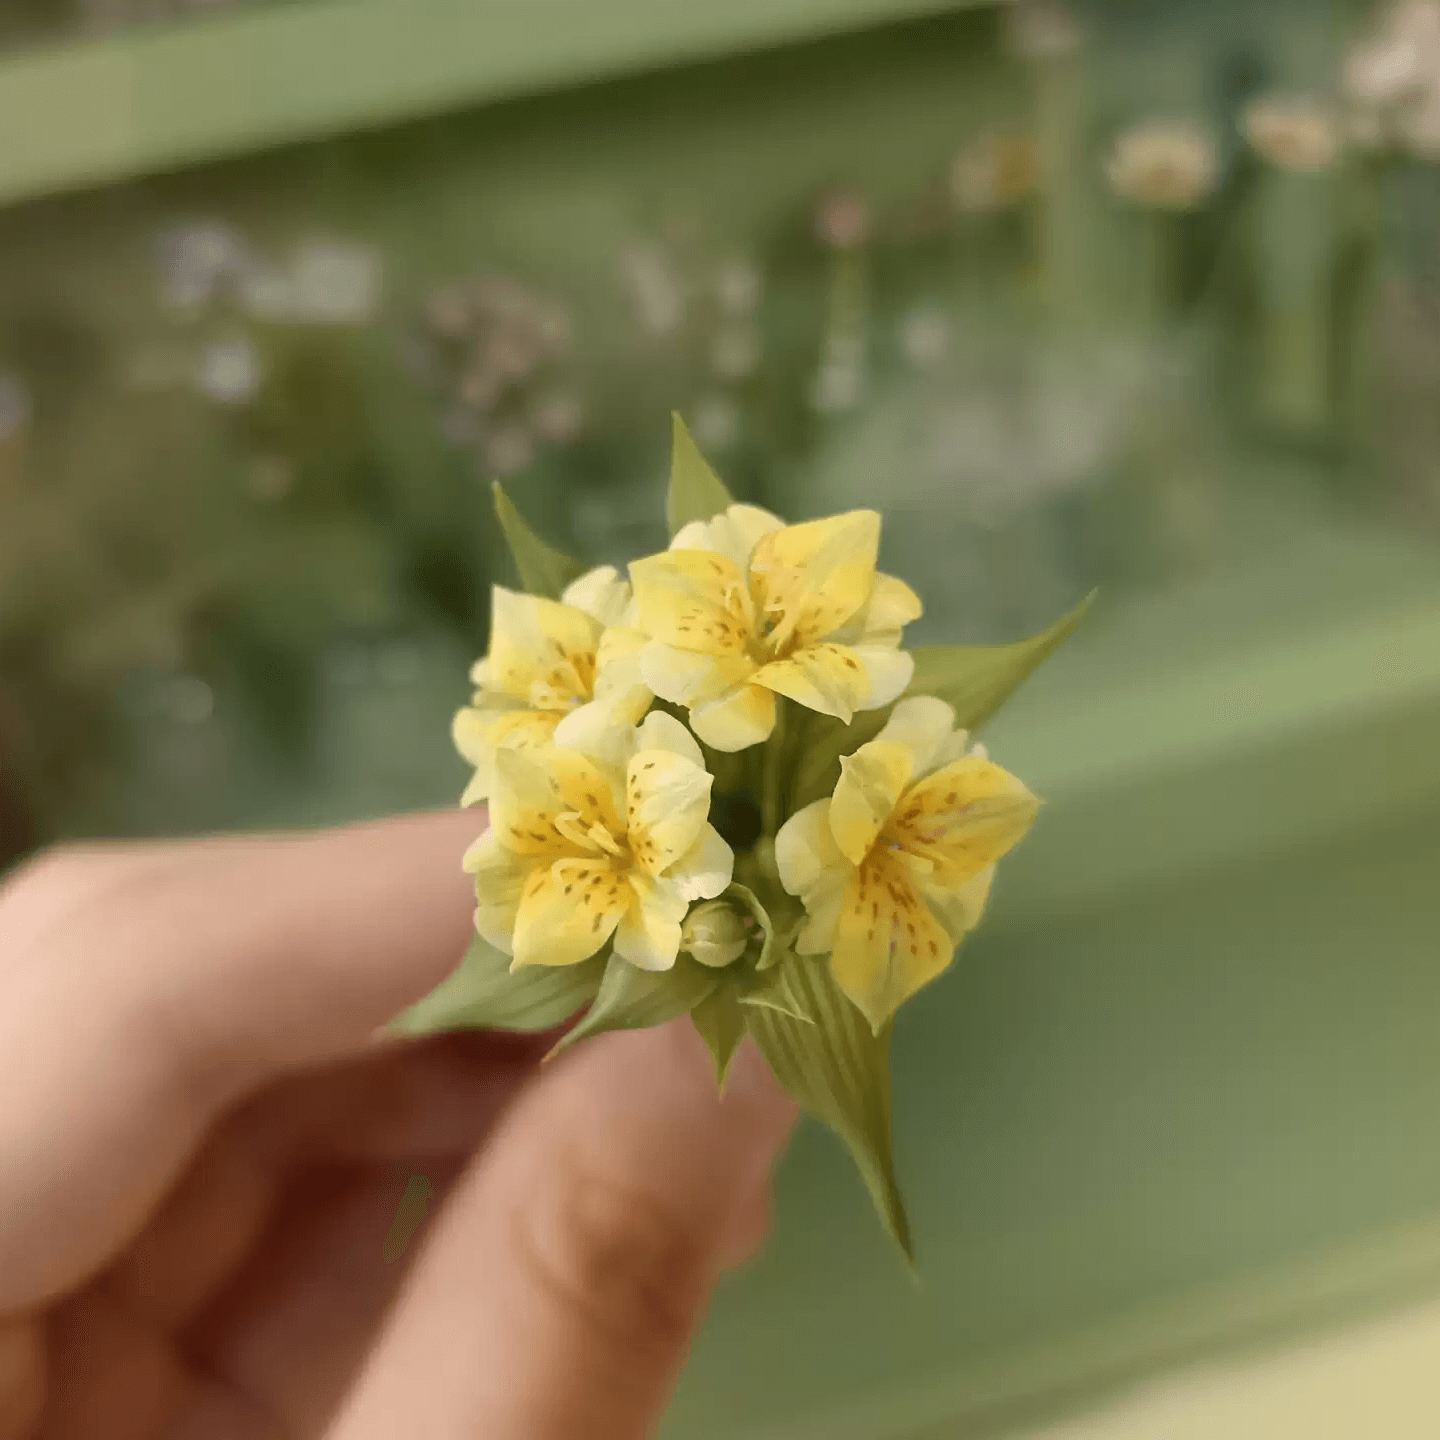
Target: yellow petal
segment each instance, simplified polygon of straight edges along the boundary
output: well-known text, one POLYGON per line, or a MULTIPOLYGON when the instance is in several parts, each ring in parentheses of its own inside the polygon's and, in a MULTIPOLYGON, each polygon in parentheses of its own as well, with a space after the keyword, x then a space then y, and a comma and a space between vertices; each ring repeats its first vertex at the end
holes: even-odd
POLYGON ((926 900, 954 944, 958 945, 967 933, 976 927, 982 917, 992 885, 996 867, 991 864, 955 891, 945 891, 923 886, 926 900))
POLYGON ((502 843, 520 855, 557 858, 585 853, 556 823, 562 816, 573 815, 577 820, 565 827, 571 832, 601 823, 613 836, 625 833, 607 778, 591 760, 575 751, 554 747, 539 752, 503 747, 496 752, 496 782, 490 808, 492 823, 502 843))
POLYGON ((744 651, 752 631, 749 592, 739 567, 729 558, 704 550, 676 550, 632 562, 630 569, 638 613, 638 627, 652 638, 686 650, 719 655, 744 651))
POLYGON ((460 754, 477 768, 462 798, 462 806, 490 796, 494 786, 494 754, 502 746, 533 750, 550 743, 561 715, 557 712, 512 708, 515 702, 506 703, 510 697, 496 696, 497 705, 466 707, 457 712, 452 725, 452 737, 460 754))
POLYGON ((834 638, 855 644, 882 645, 894 648, 900 644, 904 626, 918 619, 923 612, 922 602, 912 589, 896 577, 877 572, 868 601, 834 638))
POLYGON ((589 700, 601 627, 595 620, 570 605, 496 586, 492 593, 491 637, 488 658, 490 687, 529 702, 536 684, 561 692, 577 701, 589 700))
POLYGON ((604 626, 621 626, 628 623, 633 599, 630 584, 621 577, 615 567, 606 565, 594 568, 579 577, 563 590, 561 602, 581 611, 604 626))
POLYGON ((867 855, 911 779, 913 762, 912 752, 903 745, 878 739, 860 747, 855 753, 841 759, 841 775, 834 791, 829 820, 832 833, 841 852, 855 865, 860 865, 867 855))
POLYGON ((777 621, 771 640, 777 647, 790 643, 806 646, 826 637, 849 620, 870 600, 880 533, 880 516, 874 511, 855 511, 839 516, 789 527, 764 535, 756 545, 751 567, 763 616, 777 621))
POLYGON ((714 551, 730 558, 743 572, 748 566, 755 546, 764 535, 783 528, 783 521, 761 508, 741 504, 728 507, 726 511, 710 520, 692 522, 677 532, 670 545, 671 550, 697 549, 714 551))
POLYGON ((562 966, 581 962, 598 951, 614 930, 631 902, 630 886, 602 860, 569 859, 535 867, 525 881, 516 916, 512 969, 532 965, 562 966))
POLYGON ((627 766, 628 843, 635 860, 649 875, 657 877, 692 848, 706 823, 709 807, 712 778, 701 766, 666 749, 650 749, 638 751, 627 766))
MULTIPOLYGON (((876 740, 904 745, 911 751, 913 775, 922 776, 931 768, 935 758, 954 734, 955 712, 948 703, 932 696, 918 696, 899 700, 876 740)), ((962 747, 964 737, 961 731, 962 747)))
POLYGON ((531 866, 500 843, 493 829, 487 829, 467 851, 463 863, 464 870, 474 877, 477 902, 475 921, 477 931, 488 942, 506 954, 512 954, 512 938, 524 880, 531 866))
MULTIPOLYGON (((787 696, 805 707, 849 722, 856 710, 864 707, 871 693, 871 678, 858 653, 850 647, 833 644, 817 644, 799 650, 787 659, 767 663, 754 673, 753 683, 787 696)), ((907 661, 900 652, 886 652, 907 661)))
POLYGON ((708 821, 689 850, 668 868, 665 878, 678 887, 687 900, 710 899, 721 894, 730 883, 733 875, 734 853, 729 845, 708 821))
POLYGON ((744 684, 714 700, 693 704, 690 710, 690 724, 699 739, 714 749, 724 752, 740 751, 767 739, 776 723, 776 703, 773 691, 754 684, 744 684))
POLYGON ((835 932, 831 963, 836 982, 878 1031, 904 1001, 948 967, 954 951, 951 940, 918 893, 904 867, 890 862, 888 856, 876 856, 860 869, 845 894, 835 932))
POLYGON ((639 655, 641 677, 654 694, 674 704, 689 706, 710 703, 747 683, 756 670, 756 664, 744 650, 718 655, 688 650, 659 641, 649 641, 639 655))
POLYGON ((673 967, 680 945, 683 919, 689 904, 675 887, 663 880, 657 881, 642 872, 631 872, 628 883, 632 899, 615 933, 615 953, 643 970, 660 971, 673 967))
POLYGON ((970 754, 935 771, 907 790, 885 833, 903 848, 927 857, 934 866, 933 884, 952 890, 992 864, 1023 838, 1038 812, 1039 800, 1014 776, 983 756, 970 754))
POLYGON ((648 715, 635 731, 635 748, 637 753, 643 750, 663 750, 681 758, 704 772, 705 762, 699 746, 685 725, 674 717, 661 710, 648 715))
POLYGON ((782 825, 775 839, 775 858, 780 881, 787 892, 802 899, 836 874, 847 884, 853 869, 835 840, 830 819, 832 800, 827 798, 803 807, 782 825))

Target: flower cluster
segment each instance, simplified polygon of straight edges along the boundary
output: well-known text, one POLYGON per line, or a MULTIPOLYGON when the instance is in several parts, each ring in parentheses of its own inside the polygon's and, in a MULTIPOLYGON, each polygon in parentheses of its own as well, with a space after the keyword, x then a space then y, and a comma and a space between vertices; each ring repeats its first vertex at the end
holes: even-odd
MULTIPOLYGON (((587 1009, 562 1045, 604 1030, 652 1025, 688 1012, 711 1050, 720 1080, 741 1037, 752 1036, 784 1085, 843 1135, 870 1174, 886 1177, 876 1197, 891 1233, 908 1246, 905 1216, 889 1172, 886 1064, 891 1019, 901 1004, 943 972, 984 911, 998 862, 1030 829, 1040 802, 968 736, 1072 629, 1079 611, 1042 635, 1007 646, 905 648, 905 631, 923 607, 906 583, 877 569, 882 518, 868 508, 797 524, 731 498, 677 419, 668 512, 673 539, 665 552, 583 572, 535 537, 499 490, 496 503, 525 588, 494 590, 489 651, 472 669, 473 696, 454 718, 454 743, 474 770, 462 803, 488 802, 488 824, 464 857, 475 884, 478 952, 455 992, 463 1022, 542 1030, 587 1009)), ((453 1016, 438 991, 410 1025, 434 1028, 453 1016)))

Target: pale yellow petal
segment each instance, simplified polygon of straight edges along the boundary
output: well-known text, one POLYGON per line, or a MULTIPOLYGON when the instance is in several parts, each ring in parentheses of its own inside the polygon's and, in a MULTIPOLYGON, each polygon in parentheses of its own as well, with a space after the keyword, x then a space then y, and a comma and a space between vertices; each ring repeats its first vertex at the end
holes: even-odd
POLYGON ((763 617, 774 623, 772 641, 777 647, 786 644, 811 645, 831 634, 858 613, 871 597, 880 532, 880 517, 876 512, 863 510, 776 530, 762 537, 755 548, 751 568, 763 617))
POLYGON ((647 716, 635 731, 635 752, 647 750, 664 750, 676 755, 703 771, 705 767, 704 757, 694 738, 682 722, 665 712, 657 711, 647 716))
POLYGON ((952 942, 957 946, 967 933, 976 927, 982 917, 993 882, 996 866, 990 865, 954 891, 939 890, 929 886, 923 887, 927 903, 949 935, 952 942))
POLYGON ((899 700, 876 740, 905 745, 910 750, 914 776, 921 776, 931 769, 935 759, 951 739, 954 732, 955 712, 949 704, 932 696, 917 696, 899 700))
POLYGON ((641 678, 654 694, 674 704, 689 706, 709 703, 748 683, 757 668, 747 652, 737 651, 716 655, 689 650, 652 640, 646 644, 639 657, 641 678))
POLYGON ((595 954, 612 934, 631 903, 631 890, 625 879, 600 860, 570 859, 535 867, 525 881, 515 919, 512 969, 530 965, 562 966, 578 963, 595 954))
POLYGON ((722 894, 733 878, 734 851, 713 826, 706 822, 691 848, 665 871, 665 878, 678 887, 687 900, 710 899, 722 894))
POLYGON ((621 626, 627 623, 633 598, 630 585, 613 566, 606 565, 594 568, 577 578, 561 594, 562 603, 579 610, 606 627, 621 626))
POLYGON ((890 647, 863 644, 852 647, 851 653, 859 662, 867 682, 866 695, 855 707, 860 710, 868 710, 882 707, 896 700, 910 683, 914 672, 913 655, 890 647))
POLYGON ((867 705, 871 690, 870 677, 858 654, 850 647, 831 644, 818 644, 798 651, 787 659, 769 662, 755 672, 753 683, 788 697, 809 709, 839 718, 848 723, 856 710, 867 705))
POLYGON ((650 876, 659 876, 692 848, 706 822, 709 808, 712 777, 700 765, 667 749, 638 750, 627 766, 627 795, 629 846, 636 861, 650 876))
POLYGON ((462 868, 474 877, 477 905, 475 916, 476 929, 485 940, 507 955, 512 953, 513 933, 524 881, 531 867, 530 863, 501 844, 493 829, 487 829, 465 854, 462 868))
POLYGON ((1039 810, 1039 802, 1020 780, 988 759, 972 753, 937 770, 908 789, 885 833, 905 849, 926 857, 934 865, 934 884, 953 890, 999 859, 1025 836, 1039 810))
POLYGON ((852 864, 859 865, 866 857, 911 779, 913 758, 909 747, 877 738, 841 760, 841 773, 833 794, 829 818, 831 831, 840 850, 852 864))
POLYGON ((724 752, 736 752, 765 741, 774 729, 776 718, 776 703, 773 691, 754 684, 743 684, 716 699, 691 705, 689 722, 697 737, 712 748, 724 752))
POLYGON ((671 541, 670 550, 697 549, 714 551, 728 557, 743 570, 747 568, 755 546, 763 536, 783 527, 783 521, 763 509, 737 503, 711 520, 692 522, 681 529, 671 541))
POLYGON ((942 972, 953 957, 953 944, 942 926, 924 902, 904 868, 877 857, 861 868, 847 889, 836 926, 830 964, 837 983, 878 1031, 906 999, 942 972))
POLYGON ((689 902, 668 882, 654 879, 643 872, 632 872, 628 879, 630 902, 615 932, 615 953, 638 968, 649 971, 664 971, 673 967, 680 945, 683 921, 689 902))
POLYGON ((832 800, 827 798, 805 806, 784 822, 775 838, 775 858, 780 880, 787 892, 802 899, 832 876, 838 875, 847 882, 853 869, 835 840, 830 819, 832 800))
POLYGON ((492 593, 491 641, 488 657, 490 687, 524 700, 531 700, 537 686, 566 695, 568 705, 590 699, 601 626, 593 619, 573 606, 496 586, 492 593))
POLYGON ((491 802, 491 821, 503 843, 521 855, 556 858, 586 853, 572 838, 575 829, 584 830, 599 823, 613 835, 623 835, 624 829, 610 786, 601 770, 586 755, 554 746, 541 751, 502 747, 496 752, 496 782, 491 802), (568 814, 577 817, 561 831, 556 822, 568 814))
POLYGON ((550 743, 560 717, 558 712, 513 708, 509 707, 466 707, 457 712, 452 725, 452 737, 460 754, 477 768, 462 798, 462 805, 469 805, 492 794, 495 782, 494 757, 499 748, 537 749, 550 743))
POLYGON ((705 550, 676 550, 632 562, 630 570, 638 612, 638 627, 652 638, 683 649, 718 655, 744 652, 752 630, 749 593, 740 568, 727 557, 705 550))
POLYGON ((883 645, 893 648, 900 644, 904 627, 919 618, 923 612, 922 602, 912 589, 896 577, 876 572, 869 600, 832 638, 846 643, 857 644, 883 645))
POLYGON ((595 698, 608 702, 616 715, 631 724, 638 724, 652 703, 654 695, 644 678, 641 657, 649 641, 642 631, 628 627, 609 628, 602 637, 597 655, 597 672, 594 687, 595 698))

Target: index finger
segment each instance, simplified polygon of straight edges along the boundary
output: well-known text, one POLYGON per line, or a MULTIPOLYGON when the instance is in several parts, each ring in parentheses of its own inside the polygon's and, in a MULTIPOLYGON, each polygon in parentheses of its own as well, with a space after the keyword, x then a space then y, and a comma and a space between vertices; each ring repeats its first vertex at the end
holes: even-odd
POLYGON ((442 979, 461 958, 471 932, 473 895, 459 865, 463 850, 484 822, 475 813, 445 812, 320 833, 66 851, 43 858, 0 890, 0 1162, 0 1312, 37 1303, 83 1279, 136 1230, 215 1117, 249 1089, 284 1071, 323 1062, 364 1047, 379 1026, 442 979))

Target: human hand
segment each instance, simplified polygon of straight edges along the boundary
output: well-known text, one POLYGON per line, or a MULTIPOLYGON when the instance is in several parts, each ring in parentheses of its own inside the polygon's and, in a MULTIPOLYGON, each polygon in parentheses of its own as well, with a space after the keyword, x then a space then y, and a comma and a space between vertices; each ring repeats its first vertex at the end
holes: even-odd
POLYGON ((473 899, 457 862, 478 827, 474 812, 415 817, 321 835, 81 848, 44 856, 0 890, 0 1440, 389 1440, 402 1435, 437 1440, 630 1440, 649 1433, 662 1411, 718 1273, 755 1249, 768 1226, 769 1171, 793 1124, 795 1110, 748 1043, 736 1057, 723 1101, 690 1022, 590 1040, 536 1073, 548 1039, 473 1034, 402 1044, 376 1031, 452 969, 467 943, 473 899), (400 1262, 381 1255, 408 1178, 420 1173, 435 1187, 435 1214, 400 1262))

